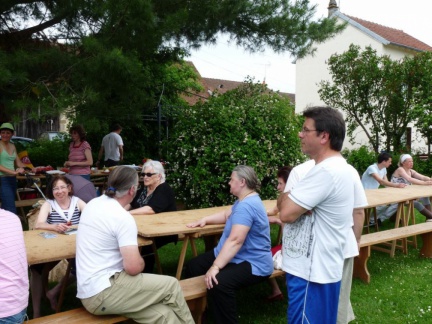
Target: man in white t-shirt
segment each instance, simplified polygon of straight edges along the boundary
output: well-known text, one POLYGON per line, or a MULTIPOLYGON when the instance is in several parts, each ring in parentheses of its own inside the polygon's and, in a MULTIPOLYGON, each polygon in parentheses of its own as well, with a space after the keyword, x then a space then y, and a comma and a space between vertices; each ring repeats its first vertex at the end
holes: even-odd
MULTIPOLYGON (((348 232, 347 243, 344 249, 344 262, 339 300, 337 322, 339 324, 345 324, 355 319, 355 317, 350 300, 350 296, 353 272, 354 259, 359 253, 359 245, 365 216, 364 207, 367 206, 367 200, 358 172, 351 166, 354 183, 354 204, 352 230, 348 232)), ((293 168, 289 176, 284 192, 290 192, 300 180, 304 178, 307 174, 315 165, 315 160, 309 160, 293 168)), ((288 231, 290 227, 287 225, 286 230, 288 231)), ((284 231, 284 235, 289 235, 289 234, 284 231)))
POLYGON ((303 152, 317 163, 292 190, 288 195, 282 193, 277 200, 281 219, 285 224, 282 252, 283 256, 283 270, 287 273, 286 277, 289 302, 287 315, 289 323, 336 323, 338 304, 344 259, 344 250, 349 234, 352 230, 355 189, 355 184, 352 170, 340 153, 345 135, 345 123, 341 113, 329 107, 309 107, 302 113, 305 118, 302 130, 299 135, 303 152))
POLYGON ((115 166, 119 164, 119 162, 123 160, 123 141, 120 135, 122 128, 119 124, 114 124, 111 129, 111 132, 103 137, 102 144, 98 156, 98 160, 96 163, 97 166, 99 166, 102 158, 103 153, 105 152, 103 166, 108 167, 115 166))
MULTIPOLYGON (((377 163, 369 166, 363 174, 361 179, 364 189, 378 189, 380 185, 388 187, 404 188, 407 184, 399 183, 393 183, 388 181, 387 174, 387 169, 392 163, 392 158, 390 154, 386 152, 383 152, 378 155, 377 163)), ((386 206, 379 206, 375 209, 377 209, 378 219, 378 224, 387 219, 397 212, 397 204, 386 206)), ((374 220, 372 217, 369 224, 374 226, 374 220)))
POLYGON ((119 166, 110 173, 105 194, 90 201, 82 212, 76 240, 77 294, 87 311, 95 315, 114 314, 123 315, 139 323, 179 323, 188 324, 194 322, 185 300, 178 280, 174 277, 142 273, 145 265, 138 248, 136 222, 130 213, 125 210, 124 206, 130 203, 136 194, 138 183, 138 176, 135 169, 125 166, 119 166))

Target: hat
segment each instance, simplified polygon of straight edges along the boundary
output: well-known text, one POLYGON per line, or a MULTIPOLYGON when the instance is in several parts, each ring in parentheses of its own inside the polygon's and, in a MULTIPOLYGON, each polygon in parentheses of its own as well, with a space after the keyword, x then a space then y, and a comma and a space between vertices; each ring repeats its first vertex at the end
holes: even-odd
POLYGON ((6 129, 11 131, 14 132, 15 130, 12 124, 10 123, 3 123, 2 125, 1 123, 0 130, 6 129))

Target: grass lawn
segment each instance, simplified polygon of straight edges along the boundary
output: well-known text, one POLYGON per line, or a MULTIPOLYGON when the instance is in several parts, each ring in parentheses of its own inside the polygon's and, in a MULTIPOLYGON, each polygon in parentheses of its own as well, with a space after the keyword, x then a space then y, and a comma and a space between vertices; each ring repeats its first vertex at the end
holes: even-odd
MULTIPOLYGON (((432 296, 431 292, 432 284, 432 260, 419 258, 419 250, 409 246, 408 255, 403 255, 401 251, 397 250, 394 258, 390 258, 389 254, 372 250, 372 254, 368 264, 369 271, 371 275, 371 283, 368 285, 357 279, 353 280, 351 300, 357 319, 350 323, 432 323, 432 296)), ((286 316, 287 300, 270 303, 265 302, 265 297, 270 293, 270 288, 266 282, 258 285, 241 290, 237 297, 239 323, 267 323, 271 324, 286 323, 286 316)), ((182 243, 180 242, 175 247, 172 243, 160 249, 159 253, 164 273, 175 276, 178 258, 182 243)), ((62 310, 73 309, 81 306, 80 301, 75 296, 77 287, 73 285, 68 288, 62 310)), ((45 316, 53 312, 44 300, 42 312, 45 316)), ((199 253, 204 252, 204 244, 198 239, 197 246, 199 253)), ((385 222, 381 230, 394 227, 394 223, 385 222)), ((286 290, 284 282, 279 280, 280 287, 286 298, 286 290)), ((272 239, 276 240, 277 228, 272 226, 272 239)), ((418 214, 417 223, 424 222, 424 217, 418 214)), ((207 323, 212 323, 211 314, 209 314, 207 323)), ((186 260, 192 258, 189 250, 186 260)), ((32 314, 31 305, 29 305, 28 314, 32 314)), ((418 240, 421 247, 421 239, 419 235, 418 240)))

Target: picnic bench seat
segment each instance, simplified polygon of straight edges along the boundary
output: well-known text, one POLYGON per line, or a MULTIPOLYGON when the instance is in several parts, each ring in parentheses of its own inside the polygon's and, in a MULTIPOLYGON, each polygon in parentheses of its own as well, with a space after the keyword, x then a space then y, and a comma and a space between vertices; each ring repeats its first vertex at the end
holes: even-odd
MULTIPOLYGON (((107 324, 112 323, 120 323, 129 320, 125 317, 120 315, 94 315, 86 311, 82 306, 81 308, 75 309, 38 318, 25 322, 32 324, 50 324, 77 323, 96 324, 103 323, 107 324)), ((191 312, 196 324, 202 324, 202 316, 207 304, 207 291, 203 275, 187 279, 181 280, 180 284, 182 288, 185 299, 191 312)), ((276 277, 284 275, 283 270, 274 270, 270 278, 276 277)))
POLYGON ((432 221, 423 223, 407 226, 361 235, 359 256, 355 258, 353 276, 355 278, 359 278, 365 282, 370 284, 370 275, 367 267, 367 263, 371 253, 371 246, 378 244, 401 239, 405 239, 412 236, 421 235, 423 243, 419 253, 420 257, 432 258, 432 221))

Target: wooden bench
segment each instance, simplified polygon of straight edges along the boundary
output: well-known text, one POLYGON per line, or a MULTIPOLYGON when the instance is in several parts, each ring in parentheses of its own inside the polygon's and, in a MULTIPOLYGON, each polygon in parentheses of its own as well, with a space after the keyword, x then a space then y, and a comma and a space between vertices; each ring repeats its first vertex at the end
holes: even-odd
MULTIPOLYGON (((125 317, 120 315, 94 315, 88 312, 83 307, 81 308, 75 309, 31 320, 25 323, 36 324, 40 324, 87 323, 92 324, 107 323, 118 323, 129 320, 125 317)), ((202 324, 202 316, 207 304, 207 290, 203 276, 186 279, 180 281, 184 296, 196 324, 202 324)), ((281 276, 286 273, 281 270, 274 270, 270 278, 281 276)))
POLYGON ((432 258, 432 222, 428 222, 396 228, 378 232, 367 234, 361 236, 359 256, 354 259, 354 267, 353 278, 359 278, 365 282, 370 284, 370 275, 367 267, 367 263, 371 253, 371 246, 378 244, 396 240, 403 239, 417 235, 421 235, 423 243, 419 255, 426 258, 432 258))

